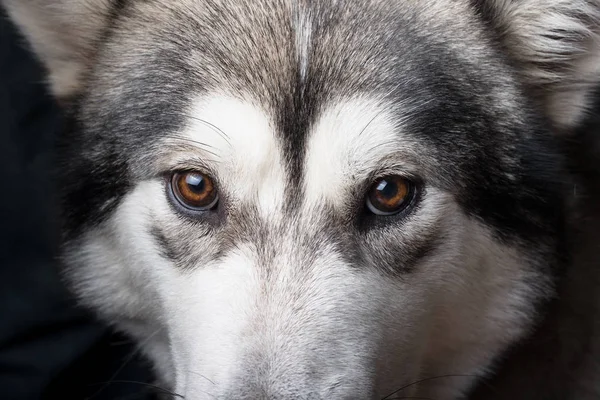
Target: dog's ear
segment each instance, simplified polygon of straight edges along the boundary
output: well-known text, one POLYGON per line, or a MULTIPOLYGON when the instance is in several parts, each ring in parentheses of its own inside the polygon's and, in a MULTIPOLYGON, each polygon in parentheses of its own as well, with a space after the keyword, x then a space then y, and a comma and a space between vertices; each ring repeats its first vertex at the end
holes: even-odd
POLYGON ((571 129, 581 122, 586 110, 591 104, 592 93, 600 81, 600 0, 470 0, 475 2, 483 17, 490 23, 501 40, 501 44, 521 73, 524 84, 540 101, 550 119, 558 129, 571 129))
POLYGON ((47 68, 51 90, 59 98, 64 98, 76 94, 80 88, 82 78, 94 57, 98 43, 109 21, 109 16, 118 0, 0 0, 7 10, 9 15, 18 26, 34 51, 47 68))

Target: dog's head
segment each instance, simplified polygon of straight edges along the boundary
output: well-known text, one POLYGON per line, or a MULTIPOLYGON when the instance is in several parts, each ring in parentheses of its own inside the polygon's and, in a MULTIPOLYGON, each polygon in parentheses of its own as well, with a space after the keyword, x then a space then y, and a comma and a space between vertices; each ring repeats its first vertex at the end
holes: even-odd
POLYGON ((563 196, 559 162, 552 147, 551 134, 570 131, 581 119, 599 74, 599 6, 596 0, 383 1, 189 0, 3 0, 47 68, 52 90, 69 109, 71 128, 59 139, 67 276, 81 299, 107 320, 137 337, 163 380, 187 398, 365 399, 401 396, 459 397, 478 377, 488 372, 499 355, 530 328, 538 304, 552 294, 552 274, 557 262, 563 196), (418 379, 454 374, 466 376, 431 380, 411 386, 418 379))

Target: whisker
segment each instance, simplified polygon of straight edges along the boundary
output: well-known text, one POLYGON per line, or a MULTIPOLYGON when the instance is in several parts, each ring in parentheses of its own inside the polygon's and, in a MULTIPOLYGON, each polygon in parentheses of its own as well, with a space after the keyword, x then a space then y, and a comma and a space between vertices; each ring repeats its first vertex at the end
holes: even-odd
POLYGON ((220 156, 215 152, 207 149, 216 149, 215 147, 205 143, 201 142, 188 138, 178 135, 173 135, 168 137, 170 138, 168 139, 173 139, 178 140, 184 142, 188 142, 193 144, 203 149, 203 151, 218 158, 220 158, 220 156))
POLYGON ((205 120, 195 117, 188 115, 184 115, 189 118, 197 121, 211 128, 217 132, 226 140, 229 145, 231 145, 230 141, 230 137, 222 130, 215 125, 205 120))
POLYGON ((229 146, 231 146, 230 137, 221 129, 215 125, 205 120, 188 114, 182 111, 183 112, 175 113, 171 113, 172 115, 176 115, 181 116, 197 121, 211 129, 217 133, 226 141, 229 146))
POLYGON ((195 371, 190 370, 189 372, 193 374, 197 375, 203 378, 212 384, 216 386, 216 383, 207 377, 195 371))
POLYGON ((173 138, 178 140, 185 141, 196 144, 197 145, 201 147, 216 149, 214 146, 210 145, 207 143, 198 141, 185 136, 179 135, 175 134, 177 135, 173 135, 169 136, 169 138, 173 138))
POLYGON ((91 395, 88 399, 92 399, 96 397, 106 389, 110 384, 123 370, 133 359, 139 352, 141 347, 147 343, 163 329, 159 328, 151 334, 139 344, 137 346, 125 359, 121 365, 111 376, 108 381, 103 384, 98 390, 91 395))
POLYGON ((413 386, 421 383, 444 378, 468 377, 478 377, 478 375, 468 374, 449 374, 447 375, 443 375, 421 379, 401 387, 393 392, 382 398, 381 400, 391 400, 391 396, 403 390, 413 386))
MULTIPOLYGON (((101 382, 97 384, 133 384, 142 386, 159 391, 163 394, 168 394, 174 397, 179 397, 177 398, 186 399, 183 395, 167 389, 156 385, 143 382, 128 380, 115 380, 107 382, 101 382)), ((89 385, 92 386, 94 385, 89 385)))
POLYGON ((381 110, 374 115, 360 132, 358 136, 362 136, 362 135, 366 130, 374 121, 377 117, 381 115, 384 111, 387 111, 384 109, 382 110, 381 110))

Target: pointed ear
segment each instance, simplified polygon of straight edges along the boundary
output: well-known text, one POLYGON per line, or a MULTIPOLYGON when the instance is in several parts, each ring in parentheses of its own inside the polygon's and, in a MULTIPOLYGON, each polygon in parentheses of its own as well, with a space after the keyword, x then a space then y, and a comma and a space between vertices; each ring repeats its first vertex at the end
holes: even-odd
POLYGON ((109 16, 113 10, 118 0, 1 0, 9 15, 19 28, 37 55, 47 68, 51 90, 59 98, 69 97, 77 93, 81 86, 83 76, 94 58, 97 42, 101 37, 109 22, 109 16))
POLYGON ((476 3, 486 20, 491 23, 501 40, 502 45, 520 71, 526 88, 539 100, 549 118, 559 130, 568 130, 574 128, 583 118, 587 108, 591 105, 593 93, 600 82, 600 0, 471 0, 476 3))

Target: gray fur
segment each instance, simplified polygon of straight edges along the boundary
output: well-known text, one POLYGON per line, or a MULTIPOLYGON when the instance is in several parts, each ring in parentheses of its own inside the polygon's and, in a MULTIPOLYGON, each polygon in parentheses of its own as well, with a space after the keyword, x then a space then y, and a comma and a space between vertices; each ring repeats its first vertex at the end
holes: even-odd
MULTIPOLYGON (((566 176, 555 133, 573 132, 583 118, 599 78, 600 4, 596 1, 531 0, 343 1, 225 0, 129 1, 4 0, 5 5, 49 70, 51 88, 70 110, 70 128, 60 139, 65 273, 83 303, 95 309, 102 318, 138 339, 164 384, 190 398, 383 398, 402 386, 411 385, 394 395, 448 399, 491 398, 482 382, 497 375, 498 393, 513 398, 520 392, 545 394, 543 379, 526 386, 505 367, 528 356, 536 327, 556 328, 543 313, 556 308, 556 294, 564 294, 563 270, 565 266, 566 176), (197 169, 213 176, 222 194, 216 211, 196 214, 179 206, 167 184, 171 171, 197 169), (392 217, 375 217, 364 210, 364 195, 375 178, 396 173, 414 181, 417 194, 406 211, 392 217), (450 374, 465 376, 435 379, 411 386, 415 380, 450 374)), ((579 379, 568 379, 557 391, 572 399, 595 398, 598 389, 587 385, 597 372, 592 364, 579 379)))

